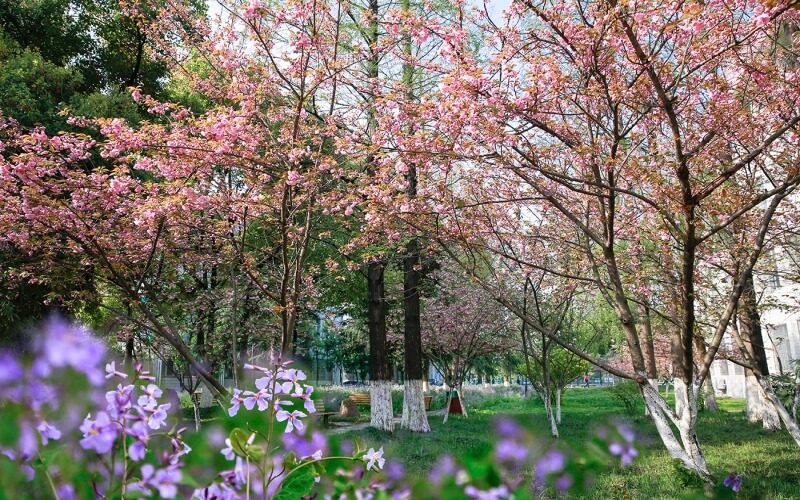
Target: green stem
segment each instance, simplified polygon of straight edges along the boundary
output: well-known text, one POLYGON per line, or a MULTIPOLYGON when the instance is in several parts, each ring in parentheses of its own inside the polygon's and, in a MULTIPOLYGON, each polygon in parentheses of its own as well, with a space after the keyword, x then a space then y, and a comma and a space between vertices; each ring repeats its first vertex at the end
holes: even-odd
POLYGON ((47 479, 49 485, 53 494, 54 500, 60 500, 60 497, 58 493, 52 477, 49 472, 45 463, 40 454, 36 453, 39 455, 40 462, 41 460, 43 465, 43 470, 47 479))

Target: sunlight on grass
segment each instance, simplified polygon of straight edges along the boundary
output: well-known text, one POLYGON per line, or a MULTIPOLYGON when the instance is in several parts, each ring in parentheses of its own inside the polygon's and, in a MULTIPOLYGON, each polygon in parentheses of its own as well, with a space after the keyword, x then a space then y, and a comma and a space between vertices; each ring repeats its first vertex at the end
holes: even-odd
MULTIPOLYGON (((746 498, 792 499, 800 496, 800 451, 785 432, 767 433, 758 425, 750 425, 743 420, 744 401, 725 398, 719 400, 721 413, 701 413, 698 435, 710 467, 720 481, 732 471, 744 474, 744 484, 740 496, 746 498)), ((633 424, 637 430, 640 455, 629 468, 616 468, 596 480, 591 498, 680 498, 692 489, 682 484, 673 462, 664 449, 651 421, 643 415, 627 415, 622 405, 616 401, 606 389, 569 390, 564 394, 560 431, 564 445, 578 449, 583 446, 596 426, 611 421, 623 419, 633 424)), ((386 456, 401 462, 411 474, 426 475, 438 458, 448 453, 455 455, 480 453, 491 447, 493 440, 492 422, 498 415, 511 415, 533 432, 538 433, 543 443, 550 443, 549 428, 541 400, 502 397, 485 401, 480 407, 470 408, 469 419, 455 414, 447 424, 441 424, 441 417, 431 418, 432 434, 422 435, 399 431, 390 437, 373 430, 334 436, 338 440, 359 437, 385 445, 386 456)))

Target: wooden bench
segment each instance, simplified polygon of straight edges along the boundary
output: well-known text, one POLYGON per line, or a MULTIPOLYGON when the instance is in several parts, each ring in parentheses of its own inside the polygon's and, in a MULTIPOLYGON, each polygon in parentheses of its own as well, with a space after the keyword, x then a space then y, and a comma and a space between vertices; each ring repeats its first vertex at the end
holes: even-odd
POLYGON ((369 406, 371 404, 370 395, 369 393, 353 393, 355 394, 350 394, 349 399, 358 405, 365 405, 369 406))
POLYGON ((315 412, 314 415, 322 418, 323 425, 327 426, 329 422, 329 417, 332 415, 337 415, 339 412, 333 412, 325 411, 325 407, 323 401, 314 401, 315 412))

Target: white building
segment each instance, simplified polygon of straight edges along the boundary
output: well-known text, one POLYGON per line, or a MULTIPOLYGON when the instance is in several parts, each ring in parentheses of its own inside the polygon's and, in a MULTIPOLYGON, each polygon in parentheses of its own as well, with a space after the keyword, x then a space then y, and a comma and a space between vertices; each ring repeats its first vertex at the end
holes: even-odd
MULTIPOLYGON (((796 280, 799 274, 796 250, 791 252, 781 247, 771 252, 769 258, 774 264, 774 272, 760 275, 756 282, 758 290, 763 337, 770 375, 792 371, 794 360, 800 360, 800 283, 796 280)), ((717 394, 737 398, 745 398, 744 368, 730 361, 717 359, 712 365, 711 372, 712 381, 717 394)), ((722 343, 736 350, 732 338, 726 337, 722 343)))

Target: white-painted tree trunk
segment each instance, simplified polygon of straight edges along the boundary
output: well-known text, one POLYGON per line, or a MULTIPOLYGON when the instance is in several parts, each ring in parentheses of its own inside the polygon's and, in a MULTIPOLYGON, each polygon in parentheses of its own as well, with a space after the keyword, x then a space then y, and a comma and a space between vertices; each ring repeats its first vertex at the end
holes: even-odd
POLYGON ((562 388, 557 388, 556 391, 556 422, 561 425, 561 400, 562 388))
MULTIPOLYGON (((648 379, 648 382, 656 391, 658 394, 659 388, 658 379, 656 378, 654 379, 648 379)), ((644 412, 645 416, 649 416, 650 412, 648 407, 645 403, 644 408, 644 412)))
MULTIPOLYGON (((684 410, 683 418, 679 418, 669 407, 656 389, 649 384, 642 384, 640 388, 646 405, 655 424, 660 437, 670 456, 682 462, 684 466, 700 475, 708 483, 713 485, 713 478, 709 471, 707 464, 703 456, 695 435, 696 415, 696 395, 694 405, 690 404, 689 397, 685 397, 681 404, 684 410), (671 427, 670 422, 674 423, 680 434, 680 441, 676 436, 671 427), (691 407, 694 407, 694 418, 692 418, 691 407)), ((684 396, 690 395, 684 390, 684 396)), ((684 388, 686 384, 681 384, 684 388)))
POLYGON ((458 396, 464 418, 467 418, 468 416, 465 403, 461 389, 457 389, 456 392, 457 396, 458 396))
POLYGON ((192 395, 192 404, 194 413, 195 425, 195 429, 198 433, 201 429, 200 406, 199 401, 192 395))
POLYGON ((428 380, 423 380, 423 386, 422 384, 423 392, 426 393, 430 392, 430 384, 428 380))
POLYGON ((769 381, 766 377, 758 377, 758 381, 762 389, 765 399, 772 403, 774 410, 776 411, 786 427, 790 435, 795 441, 798 446, 800 446, 800 428, 792 416, 786 409, 783 404, 774 392, 769 381))
POLYGON ((779 431, 781 428, 781 420, 779 415, 773 404, 765 397, 763 389, 760 385, 757 377, 752 373, 745 377, 745 411, 748 422, 753 423, 762 422, 764 429, 770 431, 779 431))
POLYGON ((394 429, 392 401, 391 394, 391 381, 372 381, 370 387, 370 400, 371 404, 370 419, 370 425, 375 428, 387 433, 392 433, 394 429))
POLYGON ((511 385, 510 380, 508 376, 504 376, 503 379, 503 386, 506 387, 510 387, 511 385))
POLYGON ((706 411, 713 412, 719 412, 719 406, 717 402, 715 393, 713 385, 710 377, 706 377, 703 387, 704 407, 706 411))
POLYGON ((686 406, 688 399, 687 387, 685 383, 682 379, 676 377, 673 382, 673 388, 675 404, 675 413, 678 419, 682 419, 685 412, 688 410, 686 406))
POLYGON ((401 428, 416 432, 426 433, 431 431, 428 421, 425 409, 423 384, 423 380, 406 380, 404 383, 404 395, 403 410, 401 424, 401 428))

